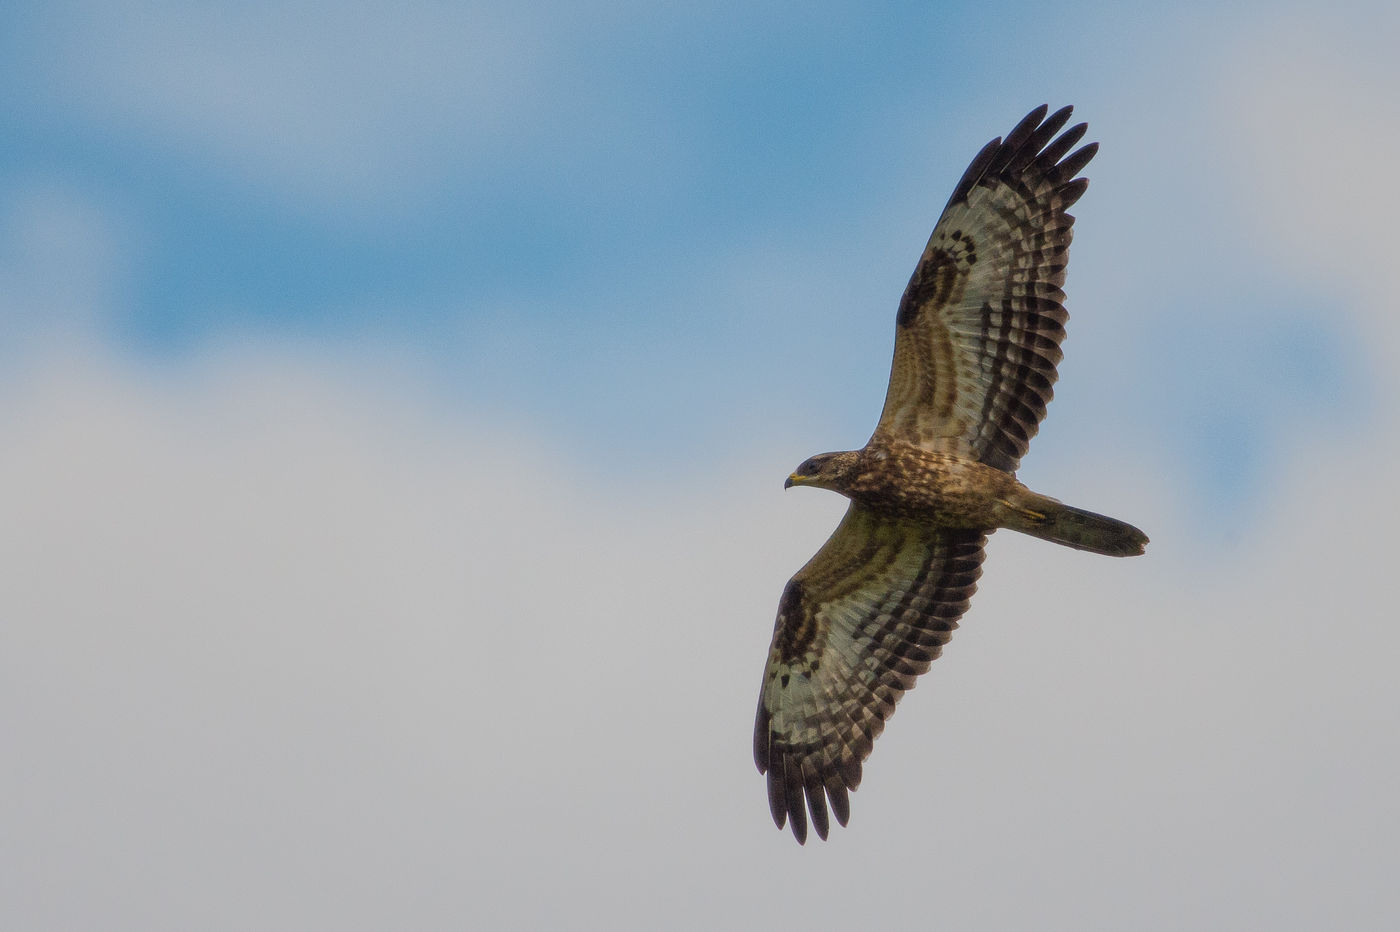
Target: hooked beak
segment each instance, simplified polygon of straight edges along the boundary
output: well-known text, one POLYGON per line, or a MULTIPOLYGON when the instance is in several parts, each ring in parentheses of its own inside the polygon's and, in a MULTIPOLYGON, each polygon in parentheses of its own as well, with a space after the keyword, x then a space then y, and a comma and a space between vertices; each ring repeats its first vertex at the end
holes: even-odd
POLYGON ((784 484, 784 489, 787 489, 802 482, 802 478, 795 473, 792 473, 786 480, 784 484))

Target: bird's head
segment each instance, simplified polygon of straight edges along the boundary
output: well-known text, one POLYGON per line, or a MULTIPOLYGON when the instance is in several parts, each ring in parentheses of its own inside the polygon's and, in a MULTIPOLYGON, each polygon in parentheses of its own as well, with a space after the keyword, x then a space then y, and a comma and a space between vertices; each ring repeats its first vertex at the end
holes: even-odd
POLYGON ((803 461, 785 481, 784 487, 789 488, 799 485, 830 489, 840 491, 846 486, 848 480, 859 467, 859 453, 854 451, 819 454, 803 461))

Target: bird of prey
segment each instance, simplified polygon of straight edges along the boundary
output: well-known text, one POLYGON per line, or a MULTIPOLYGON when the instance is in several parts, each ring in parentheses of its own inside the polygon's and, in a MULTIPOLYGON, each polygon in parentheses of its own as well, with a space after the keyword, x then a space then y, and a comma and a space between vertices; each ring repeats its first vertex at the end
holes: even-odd
POLYGON ((809 818, 820 838, 829 834, 828 804, 842 826, 849 819, 849 796, 861 780, 863 763, 902 695, 941 653, 977 586, 988 533, 1003 527, 1078 549, 1114 556, 1140 555, 1149 539, 1139 529, 1117 520, 1068 506, 1027 489, 1014 474, 1050 402, 1067 316, 1062 289, 1074 217, 1065 212, 1087 188, 1087 179, 1076 177, 1097 152, 1097 142, 1070 151, 1086 133, 1084 122, 1061 133, 1073 110, 1040 107, 978 153, 957 185, 933 231, 899 304, 892 369, 885 404, 873 434, 862 450, 819 454, 802 462, 784 484, 831 489, 851 499, 847 513, 826 543, 789 581, 781 596, 760 695, 754 741, 755 764, 766 775, 771 814, 780 830, 788 820, 798 841, 805 844, 809 818))

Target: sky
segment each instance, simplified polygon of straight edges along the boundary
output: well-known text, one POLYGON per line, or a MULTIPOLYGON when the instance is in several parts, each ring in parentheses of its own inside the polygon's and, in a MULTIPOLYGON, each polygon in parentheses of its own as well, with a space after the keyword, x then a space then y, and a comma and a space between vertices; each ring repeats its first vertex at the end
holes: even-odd
POLYGON ((674 928, 933 925, 962 929, 1393 928, 1400 919, 1400 742, 1391 579, 1400 451, 1400 310, 1392 283, 1400 192, 1384 178, 1400 158, 1400 14, 1382 3, 1103 4, 450 4, 85 2, 11 3, 0 16, 0 766, 0 926, 18 929, 674 928), (1038 104, 1073 104, 1101 149, 1078 207, 1062 380, 1019 477, 1044 493, 1134 522, 1153 538, 1145 557, 1115 561, 998 533, 964 625, 877 742, 846 828, 801 847, 772 825, 749 739, 778 593, 839 520, 839 497, 781 485, 806 455, 863 444, 883 400, 897 300, 938 212, 972 154, 1038 104))

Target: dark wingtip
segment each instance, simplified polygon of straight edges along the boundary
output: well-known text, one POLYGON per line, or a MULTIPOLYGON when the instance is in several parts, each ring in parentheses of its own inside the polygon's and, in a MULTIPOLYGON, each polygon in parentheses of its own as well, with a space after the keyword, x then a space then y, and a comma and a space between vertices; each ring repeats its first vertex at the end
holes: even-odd
POLYGON ((784 828, 786 824, 788 804, 786 797, 785 789, 781 776, 776 770, 770 769, 767 774, 767 784, 770 812, 774 822, 778 829, 784 828))
POLYGON ((840 826, 845 827, 848 823, 850 812, 849 796, 846 787, 838 781, 834 780, 827 784, 827 793, 830 803, 832 812, 840 826))
POLYGON ((796 770, 795 762, 789 759, 785 761, 786 780, 785 793, 790 827, 799 844, 805 844, 808 832, 808 825, 802 780, 800 773, 796 770))
POLYGON ((756 719, 753 743, 754 761, 760 773, 767 773, 769 769, 770 737, 771 714, 766 710, 760 698, 756 719))
POLYGON ((805 845, 808 834, 808 828, 804 803, 799 799, 795 804, 790 801, 789 816, 789 825, 793 835, 800 845, 805 845))
POLYGON ((1079 173, 1093 158, 1097 153, 1100 145, 1096 142, 1092 142, 1080 148, 1060 162, 1057 168, 1061 177, 1067 180, 1074 179, 1079 173))
POLYGON ((1063 181, 1071 181, 1097 152, 1097 143, 1091 143, 1072 154, 1063 162, 1059 161, 1087 131, 1087 123, 1076 124, 1055 137, 1073 113, 1073 106, 1065 106, 1050 114, 1048 105, 1042 104, 1031 111, 1003 138, 999 137, 989 142, 974 158, 957 185, 945 208, 966 199, 974 188, 985 178, 1019 173, 1034 164, 1036 171, 1051 173, 1063 181))
POLYGON ((1058 190, 1061 200, 1062 209, 1066 210, 1077 203, 1089 186, 1089 178, 1081 177, 1062 186, 1058 190))
POLYGON ((829 821, 824 788, 813 770, 809 765, 803 769, 807 769, 807 779, 805 785, 807 803, 810 813, 812 825, 820 839, 826 840, 829 832, 829 821))
POLYGON ((1088 124, 1082 122, 1071 127, 1067 130, 1044 146, 1036 157, 1036 164, 1043 171, 1049 171, 1087 132, 1088 124))
POLYGON ((948 202, 948 207, 966 198, 983 176, 1002 145, 1002 137, 997 137, 986 144, 974 158, 955 188, 948 202))
POLYGON ((1049 110, 1048 104, 1043 104, 1029 112, 1006 136, 1003 145, 1004 149, 1013 152, 1019 149, 1032 135, 1044 119, 1049 110))
POLYGON ((1048 126, 1053 125, 1055 130, 1064 125, 1072 115, 1074 110, 1074 105, 1065 105, 1054 113, 1049 116, 1044 125, 1048 126))
POLYGON ((1052 114, 1029 134, 1014 153, 1007 158, 1005 169, 1009 173, 1018 174, 1031 165, 1069 118, 1073 110, 1072 106, 1066 106, 1052 114))

